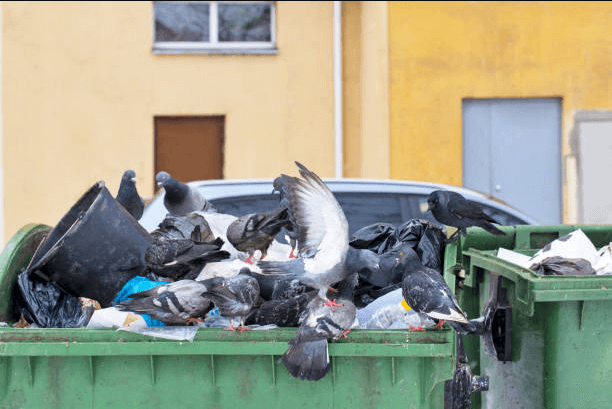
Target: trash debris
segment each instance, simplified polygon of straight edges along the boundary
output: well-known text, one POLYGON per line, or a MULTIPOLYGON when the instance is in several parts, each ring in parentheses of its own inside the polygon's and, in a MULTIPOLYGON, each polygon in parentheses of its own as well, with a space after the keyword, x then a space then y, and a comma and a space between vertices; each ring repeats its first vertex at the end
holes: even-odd
POLYGON ((497 257, 531 270, 541 275, 581 275, 612 274, 612 253, 609 245, 603 247, 598 251, 586 235, 580 228, 551 242, 545 246, 532 257, 504 248, 498 248, 497 257))

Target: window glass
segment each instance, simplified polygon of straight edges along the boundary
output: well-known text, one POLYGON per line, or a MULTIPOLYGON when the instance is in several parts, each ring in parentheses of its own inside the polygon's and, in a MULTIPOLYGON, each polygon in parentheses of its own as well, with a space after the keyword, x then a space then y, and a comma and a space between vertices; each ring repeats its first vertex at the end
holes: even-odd
POLYGON ((155 30, 155 42, 186 42, 209 41, 209 21, 210 5, 206 3, 174 3, 154 2, 154 8, 155 30))
POLYGON ((271 41, 271 4, 252 4, 220 3, 218 6, 219 26, 219 41, 237 41, 241 42, 250 41, 260 41, 267 42, 271 41))

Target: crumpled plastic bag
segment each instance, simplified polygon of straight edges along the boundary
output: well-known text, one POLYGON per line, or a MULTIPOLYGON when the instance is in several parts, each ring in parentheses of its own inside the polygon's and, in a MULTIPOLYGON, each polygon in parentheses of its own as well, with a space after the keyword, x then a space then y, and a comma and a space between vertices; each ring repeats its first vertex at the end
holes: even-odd
POLYGON ((397 243, 397 230, 395 226, 389 223, 376 223, 360 229, 352 235, 349 241, 350 246, 357 249, 366 249, 378 254, 382 254, 397 243))
POLYGON ((87 308, 83 308, 79 298, 61 290, 55 283, 42 281, 35 276, 35 271, 30 272, 22 271, 17 277, 16 286, 13 297, 17 314, 21 314, 29 323, 34 323, 43 328, 72 328, 85 326, 91 317, 92 311, 87 308))
MULTIPOLYGON (((140 276, 136 276, 127 282, 117 294, 113 300, 113 305, 117 304, 123 301, 131 299, 129 295, 148 290, 157 286, 168 284, 170 282, 152 280, 148 278, 140 276)), ((142 314, 141 316, 149 327, 164 326, 167 324, 153 318, 147 314, 142 314)))
POLYGON ((566 258, 557 256, 553 256, 542 260, 537 263, 532 265, 530 269, 541 275, 561 275, 565 276, 572 275, 595 275, 595 270, 589 261, 581 258, 566 258))
POLYGON ((417 253, 423 265, 434 269, 442 273, 444 264, 443 260, 446 236, 440 227, 430 221, 419 219, 412 219, 398 227, 398 242, 405 243, 410 243, 417 253))

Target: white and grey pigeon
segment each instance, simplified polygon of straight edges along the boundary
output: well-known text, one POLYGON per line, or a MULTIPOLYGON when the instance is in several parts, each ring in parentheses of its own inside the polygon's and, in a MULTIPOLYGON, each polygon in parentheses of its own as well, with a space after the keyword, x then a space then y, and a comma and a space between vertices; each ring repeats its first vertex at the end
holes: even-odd
POLYGON ((239 321, 241 330, 245 329, 244 324, 246 317, 253 307, 260 301, 259 294, 259 286, 257 280, 245 275, 240 274, 233 277, 217 277, 201 281, 191 280, 181 280, 169 284, 158 286, 148 290, 130 295, 131 300, 127 300, 117 304, 115 308, 142 314, 149 314, 154 318, 171 325, 182 325, 192 321, 200 320, 205 313, 211 309, 211 301, 218 309, 220 314, 230 318, 230 327, 226 329, 235 331, 234 322, 239 321))
POLYGON ((126 170, 122 176, 119 189, 117 194, 116 199, 128 212, 133 217, 138 221, 142 216, 144 208, 144 201, 137 191, 136 186, 135 171, 131 170, 126 170))
POLYGON ((352 273, 338 284, 338 298, 341 302, 339 307, 328 306, 321 297, 317 296, 309 303, 304 312, 295 338, 289 342, 290 346, 281 358, 288 371, 292 376, 313 381, 321 379, 330 371, 330 361, 328 351, 328 339, 336 339, 348 333, 355 321, 356 315, 356 308, 353 302, 353 294, 358 282, 358 273, 352 273))
POLYGON ((287 185, 287 196, 289 213, 296 224, 298 235, 298 258, 281 261, 258 261, 257 265, 263 274, 273 274, 284 275, 288 278, 295 278, 316 289, 320 298, 325 300, 328 305, 335 302, 327 300, 326 294, 331 285, 344 279, 349 272, 345 267, 345 261, 348 250, 348 222, 342 209, 333 194, 325 183, 315 174, 296 161, 301 177, 290 179, 287 185))
POLYGON ((201 282, 192 280, 181 280, 175 282, 155 287, 148 290, 136 293, 130 295, 130 299, 124 301, 114 306, 119 310, 130 311, 139 314, 147 314, 156 319, 163 322, 168 325, 184 325, 192 321, 200 320, 212 307, 211 300, 205 294, 208 289, 207 285, 201 282))
POLYGON ((156 176, 156 181, 159 187, 164 187, 165 191, 164 204, 167 210, 172 214, 182 216, 194 211, 214 211, 214 206, 203 197, 197 189, 192 187, 187 184, 175 179, 166 171, 160 171, 156 176))

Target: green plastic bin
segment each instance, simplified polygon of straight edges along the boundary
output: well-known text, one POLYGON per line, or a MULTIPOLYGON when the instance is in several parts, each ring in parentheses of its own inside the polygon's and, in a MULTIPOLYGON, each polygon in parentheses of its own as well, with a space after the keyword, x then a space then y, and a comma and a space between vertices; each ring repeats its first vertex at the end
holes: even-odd
POLYGON ((612 376, 612 276, 543 276, 495 257, 496 251, 502 247, 532 256, 548 243, 580 228, 598 249, 612 242, 612 225, 560 225, 555 226, 525 226, 501 227, 507 234, 503 236, 494 236, 478 228, 469 229, 466 237, 445 247, 445 278, 456 290, 460 304, 470 318, 479 317, 494 298, 498 299, 500 308, 494 316, 491 334, 495 350, 485 346, 486 337, 464 336, 467 355, 474 364, 474 373, 489 375, 489 391, 472 399, 473 407, 494 408, 612 408, 612 389, 609 383, 612 376))
MULTIPOLYGON (((0 408, 190 408, 195 407, 234 408, 444 408, 444 381, 452 378, 455 367, 455 332, 447 328, 416 333, 402 330, 353 330, 346 339, 330 343, 331 372, 324 378, 317 382, 304 381, 291 377, 279 359, 296 333, 296 328, 280 328, 271 330, 234 333, 215 328, 200 328, 192 342, 167 340, 113 329, 20 329, 5 327, 0 329, 0 408)), ((48 227, 29 225, 20 230, 11 240, 0 257, 0 282, 3 286, 25 266, 48 227)), ((6 308, 7 298, 1 298, 0 311, 6 308)))

